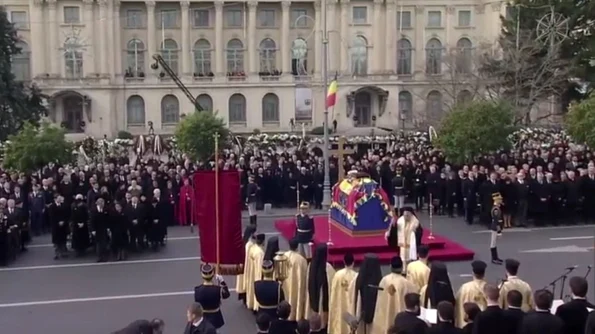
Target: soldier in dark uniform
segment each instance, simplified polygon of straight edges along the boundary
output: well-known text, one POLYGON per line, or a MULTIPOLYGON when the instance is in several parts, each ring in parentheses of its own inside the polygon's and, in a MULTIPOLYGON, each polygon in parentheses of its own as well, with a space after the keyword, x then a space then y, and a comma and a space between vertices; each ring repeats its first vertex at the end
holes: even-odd
POLYGON ((265 260, 262 265, 262 269, 263 279, 254 282, 254 290, 256 299, 259 305, 258 314, 267 314, 273 319, 278 318, 276 313, 279 303, 285 299, 285 298, 281 283, 274 280, 274 266, 273 261, 265 260))
POLYGON ((130 206, 126 207, 126 214, 129 220, 130 224, 130 247, 133 252, 139 249, 144 249, 145 245, 144 240, 145 212, 142 205, 138 200, 138 197, 134 196, 133 195, 130 206))
POLYGON ((67 256, 67 239, 69 232, 67 221, 69 210, 63 203, 64 200, 62 196, 58 195, 53 203, 48 208, 48 214, 50 225, 52 229, 52 240, 55 250, 54 260, 67 256))
POLYGON ((392 184, 394 191, 394 204, 395 208, 399 210, 404 207, 405 203, 405 178, 402 173, 402 166, 397 166, 396 170, 396 174, 392 180, 392 184))
POLYGON ((257 213, 256 209, 258 189, 258 185, 256 184, 253 176, 249 176, 249 181, 246 187, 246 199, 245 201, 248 208, 250 219, 250 224, 255 225, 257 224, 257 213))
POLYGON ((108 246, 109 238, 108 234, 110 223, 110 216, 108 211, 105 207, 105 202, 103 198, 97 198, 96 208, 92 211, 91 216, 90 224, 92 233, 95 239, 97 258, 97 262, 103 262, 107 261, 108 253, 109 255, 108 246))
POLYGON ((224 319, 220 308, 223 299, 226 299, 230 297, 230 293, 228 287, 223 279, 220 275, 215 275, 215 268, 208 264, 202 265, 201 272, 203 280, 202 284, 194 288, 194 302, 202 304, 205 319, 209 322, 217 329, 221 328, 224 324, 224 319))
POLYGON ((89 236, 89 212, 82 194, 76 194, 75 201, 72 205, 71 219, 72 221, 72 247, 76 252, 77 256, 82 256, 91 244, 89 236))
POLYGON ((502 196, 498 193, 492 193, 493 206, 491 212, 491 221, 490 228, 491 232, 490 236, 490 240, 491 262, 500 265, 504 262, 498 257, 497 244, 497 239, 501 234, 503 218, 501 207, 502 203, 502 196))
POLYGON ((315 232, 315 227, 313 218, 309 217, 307 213, 309 208, 309 202, 302 202, 300 205, 300 213, 296 215, 296 232, 294 237, 297 241, 299 245, 299 252, 307 259, 311 259, 311 249, 310 244, 313 240, 315 232))

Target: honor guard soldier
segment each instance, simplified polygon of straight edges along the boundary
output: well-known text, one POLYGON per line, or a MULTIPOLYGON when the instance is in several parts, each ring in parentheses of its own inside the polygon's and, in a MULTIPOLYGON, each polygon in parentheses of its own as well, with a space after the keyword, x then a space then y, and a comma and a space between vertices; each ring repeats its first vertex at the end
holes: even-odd
POLYGON ((398 209, 402 209, 405 204, 405 178, 402 174, 402 167, 397 165, 396 170, 396 174, 392 181, 392 185, 394 190, 393 195, 394 193, 394 206, 398 209))
POLYGON ((248 209, 250 220, 250 224, 256 226, 257 224, 257 213, 256 209, 258 197, 258 190, 259 190, 258 186, 255 182, 254 176, 249 176, 249 182, 246 187, 246 197, 245 201, 248 209))
POLYGON ((215 269, 212 265, 204 264, 201 269, 201 273, 203 280, 202 284, 194 288, 194 301, 202 305, 205 319, 207 320, 217 329, 221 328, 224 324, 224 319, 220 308, 223 299, 226 299, 230 297, 230 293, 228 287, 223 279, 220 275, 215 275, 215 269))
POLYGON ((501 234, 502 225, 503 221, 503 216, 501 208, 502 202, 502 196, 498 193, 493 193, 492 196, 493 202, 493 206, 491 210, 491 222, 490 226, 491 234, 490 244, 491 258, 491 262, 500 265, 504 262, 498 257, 497 244, 497 239, 501 234))
POLYGON ((254 288, 256 299, 258 303, 258 315, 263 313, 269 315, 273 319, 277 319, 277 308, 280 302, 285 300, 282 284, 274 280, 274 266, 273 261, 265 260, 262 265, 262 272, 263 276, 262 280, 259 280, 254 283, 254 288))
POLYGON ((315 231, 315 227, 313 218, 309 217, 307 213, 309 208, 309 202, 302 202, 300 205, 300 213, 296 215, 296 229, 295 238, 299 245, 299 251, 307 260, 311 259, 311 249, 310 244, 313 240, 314 235, 315 231))

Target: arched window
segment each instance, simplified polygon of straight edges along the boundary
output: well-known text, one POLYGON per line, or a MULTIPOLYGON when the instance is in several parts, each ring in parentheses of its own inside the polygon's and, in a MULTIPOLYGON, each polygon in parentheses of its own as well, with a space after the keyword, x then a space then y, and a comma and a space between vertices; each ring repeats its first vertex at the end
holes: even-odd
POLYGON ((15 76, 15 80, 20 81, 27 81, 31 80, 31 54, 29 46, 25 42, 21 41, 16 44, 16 46, 21 49, 19 54, 13 55, 12 60, 12 71, 15 76))
POLYGON ((137 95, 133 95, 128 98, 127 103, 127 117, 126 121, 128 126, 144 126, 145 122, 145 105, 144 100, 141 96, 137 95))
POLYGON ((360 91, 355 95, 354 102, 355 116, 357 117, 357 121, 354 126, 363 126, 363 127, 371 125, 371 118, 372 114, 371 110, 372 104, 372 99, 371 94, 367 91, 360 91))
POLYGON ((465 104, 472 101, 473 97, 473 95, 470 91, 466 90, 461 90, 457 95, 457 101, 455 101, 459 104, 465 104))
POLYGON ((442 58, 443 48, 441 43, 438 39, 432 38, 434 39, 429 40, 426 46, 426 74, 437 75, 442 73, 442 58))
POLYGON ((83 127, 84 119, 83 114, 84 110, 83 103, 83 96, 73 94, 69 94, 64 96, 62 100, 62 106, 63 110, 62 119, 62 124, 67 131, 70 132, 79 133, 84 132, 84 125, 83 127))
POLYGON ((271 38, 267 38, 262 40, 259 46, 260 58, 260 72, 268 74, 272 74, 277 69, 276 62, 276 44, 271 38))
POLYGON ((229 124, 246 124, 246 101, 245 97, 241 94, 233 94, 229 100, 228 113, 229 111, 229 124))
POLYGON ((194 52, 194 76, 209 76, 212 74, 211 51, 211 44, 205 39, 199 39, 194 45, 193 54, 194 52))
POLYGON ((179 102, 177 97, 173 95, 167 95, 162 98, 161 104, 161 121, 163 125, 171 124, 175 124, 179 122, 180 114, 179 102))
POLYGON ((211 97, 207 94, 200 94, 196 99, 199 105, 202 107, 203 111, 210 112, 214 111, 213 110, 213 101, 211 97))
POLYGON ((366 38, 360 35, 355 36, 350 52, 351 56, 351 70, 354 75, 367 75, 368 55, 368 47, 366 38))
POLYGON ((398 41, 397 46, 397 75, 408 75, 412 74, 412 45, 410 41, 404 38, 398 41))
POLYGON ((68 37, 64 43, 63 52, 65 59, 66 78, 79 78, 83 77, 83 55, 82 51, 83 47, 77 38, 72 38, 68 37))
POLYGON ((272 93, 268 93, 263 97, 262 102, 262 115, 263 123, 279 123, 279 100, 278 96, 272 93))
POLYGON ((178 74, 178 45, 173 39, 167 39, 162 42, 161 47, 161 53, 164 60, 167 65, 171 68, 174 73, 178 74))
POLYGON ((307 43, 303 38, 299 38, 294 40, 292 44, 291 55, 292 53, 292 74, 299 76, 307 75, 307 58, 308 48, 307 43))
POLYGON ((439 92, 434 90, 429 93, 427 97, 426 106, 426 111, 428 119, 432 122, 438 121, 441 119, 443 110, 442 98, 442 94, 439 92))
POLYGON ((472 63, 473 49, 472 42, 467 38, 460 38, 457 43, 457 48, 456 69, 457 73, 469 74, 472 70, 472 63))
POLYGON ((229 74, 236 75, 243 74, 244 70, 244 50, 243 43, 238 39, 233 39, 228 42, 226 50, 227 58, 227 70, 229 74))
POLYGON ((401 91, 400 93, 399 91, 398 101, 399 105, 398 107, 399 113, 401 117, 407 118, 412 114, 413 102, 412 94, 410 92, 406 91, 401 91))
POLYGON ((143 42, 138 39, 132 39, 127 43, 126 76, 131 77, 144 77, 145 65, 145 46, 143 42))

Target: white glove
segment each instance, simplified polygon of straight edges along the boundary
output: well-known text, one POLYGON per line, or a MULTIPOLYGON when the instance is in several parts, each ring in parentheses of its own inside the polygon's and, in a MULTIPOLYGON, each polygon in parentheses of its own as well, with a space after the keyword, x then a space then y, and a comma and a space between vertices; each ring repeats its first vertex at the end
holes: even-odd
POLYGON ((79 228, 83 228, 84 224, 83 223, 79 223, 78 226, 79 228))
POLYGON ((59 223, 59 226, 63 226, 64 224, 63 220, 62 222, 61 220, 59 223))
POLYGON ((154 223, 158 223, 158 219, 154 219, 153 221, 154 223))
POLYGON ((135 226, 138 222, 136 219, 132 221, 132 222, 135 226))
POLYGON ((389 238, 389 232, 387 232, 389 231, 385 232, 384 236, 386 240, 387 239, 389 238))
POLYGON ((90 233, 94 236, 97 234, 95 233, 97 232, 93 231, 90 233))
POLYGON ((220 274, 217 274, 215 277, 216 280, 219 286, 220 285, 223 283, 225 283, 225 282, 223 278, 220 274))

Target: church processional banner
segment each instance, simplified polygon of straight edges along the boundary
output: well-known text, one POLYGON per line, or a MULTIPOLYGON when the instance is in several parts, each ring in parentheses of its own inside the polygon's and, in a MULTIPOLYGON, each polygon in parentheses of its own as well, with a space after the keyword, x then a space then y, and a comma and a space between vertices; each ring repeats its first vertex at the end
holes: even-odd
POLYGON ((242 205, 240 191, 240 177, 237 171, 218 171, 219 201, 215 200, 215 179, 216 175, 214 171, 199 171, 194 174, 194 184, 196 203, 196 215, 195 219, 198 223, 200 242, 201 259, 203 263, 216 264, 218 259, 221 270, 220 273, 226 275, 234 275, 242 272, 245 255, 245 247, 242 240, 241 211, 242 205), (217 251, 217 234, 219 235, 219 251, 217 251), (217 232, 217 221, 219 225, 219 231, 217 232), (220 219, 215 219, 218 213, 220 219), (215 210, 218 203, 219 209, 215 210))

